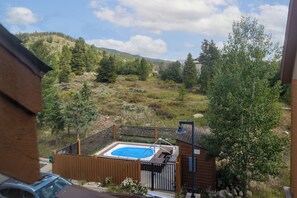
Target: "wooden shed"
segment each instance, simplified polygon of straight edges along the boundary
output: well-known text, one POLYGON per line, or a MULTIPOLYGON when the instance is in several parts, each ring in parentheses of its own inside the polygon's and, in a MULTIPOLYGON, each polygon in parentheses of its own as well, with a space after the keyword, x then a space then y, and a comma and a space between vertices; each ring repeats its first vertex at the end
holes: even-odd
MULTIPOLYGON (((194 135, 195 155, 196 161, 195 184, 195 189, 215 189, 216 181, 216 171, 215 158, 209 158, 206 154, 206 149, 201 147, 200 143, 202 135, 209 133, 209 129, 199 128, 195 128, 194 135)), ((178 136, 177 140, 177 144, 179 147, 179 155, 181 156, 182 176, 182 186, 187 186, 188 190, 192 188, 192 173, 189 168, 189 157, 192 157, 192 133, 191 128, 186 128, 186 133, 178 136)))
POLYGON ((42 111, 41 77, 51 68, 37 58, 21 44, 20 40, 9 32, 0 24, 0 137, 0 173, 12 177, 31 183, 39 179, 39 157, 37 144, 36 123, 36 113, 42 111))

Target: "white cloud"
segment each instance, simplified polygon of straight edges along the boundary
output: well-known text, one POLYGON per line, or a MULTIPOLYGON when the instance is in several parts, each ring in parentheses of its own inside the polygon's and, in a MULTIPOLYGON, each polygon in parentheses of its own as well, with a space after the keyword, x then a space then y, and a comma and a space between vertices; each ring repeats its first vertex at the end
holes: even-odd
POLYGON ((123 41, 111 39, 103 40, 99 39, 89 40, 85 41, 89 44, 92 44, 98 47, 102 47, 111 49, 115 49, 121 51, 144 56, 151 56, 149 57, 157 56, 166 52, 167 50, 167 46, 165 42, 163 40, 159 39, 152 39, 151 37, 140 35, 136 35, 131 37, 128 41, 123 41))
POLYGON ((29 9, 25 7, 10 7, 7 9, 6 16, 6 22, 12 25, 29 25, 37 23, 40 19, 40 18, 29 9))
POLYGON ((118 25, 126 27, 137 27, 146 29, 152 32, 159 33, 163 31, 183 31, 202 34, 203 35, 221 35, 225 36, 231 29, 233 20, 235 20, 241 16, 241 13, 239 9, 232 0, 174 0, 153 0, 149 1, 129 0, 119 0, 119 3, 116 7, 98 6, 94 11, 95 16, 101 20, 105 20, 118 25))
POLYGON ((98 19, 108 21, 119 26, 128 27, 134 27, 144 29, 159 34, 165 31, 175 31, 196 33, 205 36, 222 36, 226 38, 228 34, 232 31, 232 24, 234 20, 239 20, 241 15, 246 15, 254 17, 258 19, 259 23, 265 25, 266 32, 271 34, 274 41, 282 42, 283 40, 285 28, 288 9, 287 5, 273 5, 265 4, 255 7, 255 5, 249 5, 248 7, 249 11, 243 12, 239 9, 237 0, 152 0, 148 1, 132 0, 118 0, 116 6, 108 6, 101 0, 91 0, 93 12, 98 19))
POLYGON ((288 7, 284 5, 271 5, 265 4, 259 6, 259 13, 251 13, 250 15, 258 19, 259 23, 264 25, 265 27, 266 32, 271 34, 273 40, 278 42, 283 43, 285 33, 286 21, 287 21, 288 7))

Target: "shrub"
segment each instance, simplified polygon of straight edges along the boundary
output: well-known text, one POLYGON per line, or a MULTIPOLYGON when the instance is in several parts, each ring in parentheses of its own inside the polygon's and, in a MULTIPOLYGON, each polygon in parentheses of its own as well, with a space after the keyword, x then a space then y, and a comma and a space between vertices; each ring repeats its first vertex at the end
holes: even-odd
POLYGON ((147 187, 143 186, 138 182, 132 179, 127 177, 125 180, 124 179, 120 185, 121 188, 130 194, 139 195, 146 195, 148 191, 147 187))
POLYGON ((113 182, 112 177, 106 177, 104 182, 104 186, 107 186, 113 184, 113 182))

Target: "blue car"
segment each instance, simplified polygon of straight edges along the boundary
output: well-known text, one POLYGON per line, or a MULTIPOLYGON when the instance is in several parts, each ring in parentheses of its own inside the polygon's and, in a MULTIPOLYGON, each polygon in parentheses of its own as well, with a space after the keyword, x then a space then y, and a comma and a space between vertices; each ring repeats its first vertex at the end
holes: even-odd
POLYGON ((42 175, 41 179, 32 184, 27 184, 18 180, 17 180, 10 178, 1 184, 0 185, 0 198, 54 198, 64 187, 68 185, 72 185, 72 183, 65 179, 57 175, 53 174, 45 173, 40 174, 42 175))

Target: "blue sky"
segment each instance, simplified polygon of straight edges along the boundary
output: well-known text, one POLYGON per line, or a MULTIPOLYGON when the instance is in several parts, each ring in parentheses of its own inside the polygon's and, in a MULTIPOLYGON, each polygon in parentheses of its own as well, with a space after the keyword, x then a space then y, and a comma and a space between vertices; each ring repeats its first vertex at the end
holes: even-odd
POLYGON ((266 33, 271 34, 273 41, 278 42, 282 45, 284 37, 289 1, 290 0, 169 0, 58 0, 0 0, 0 21, 7 29, 13 33, 22 32, 31 32, 35 31, 42 32, 61 32, 75 38, 82 37, 90 44, 100 47, 105 47, 143 56, 171 60, 176 60, 185 59, 187 54, 190 53, 196 58, 200 52, 200 46, 203 39, 213 39, 221 49, 229 34, 231 32, 232 22, 239 19, 242 16, 250 16, 255 18, 266 27, 266 33))

